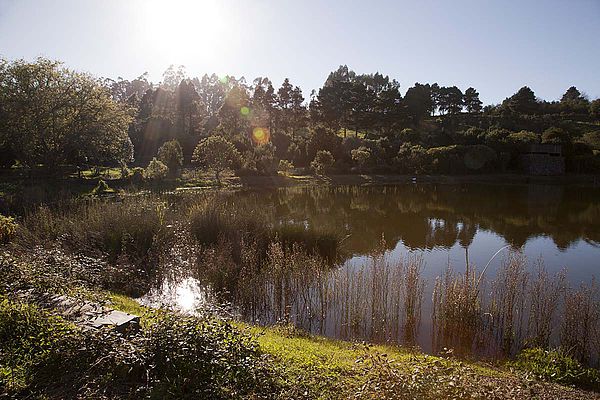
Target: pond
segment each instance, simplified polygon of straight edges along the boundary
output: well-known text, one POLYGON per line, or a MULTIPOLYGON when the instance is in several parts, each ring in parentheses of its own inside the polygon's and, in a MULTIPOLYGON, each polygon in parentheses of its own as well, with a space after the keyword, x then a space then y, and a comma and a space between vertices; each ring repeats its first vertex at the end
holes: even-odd
MULTIPOLYGON (((426 350, 431 350, 434 330, 432 323, 433 296, 436 278, 443 276, 450 265, 457 273, 478 271, 477 276, 485 269, 485 282, 493 282, 501 265, 507 265, 511 252, 520 251, 526 259, 526 272, 532 277, 541 259, 550 277, 565 269, 566 283, 573 287, 589 283, 600 271, 600 187, 568 185, 471 184, 412 184, 387 186, 299 187, 253 190, 239 193, 238 200, 261 208, 275 221, 301 224, 322 230, 335 231, 342 239, 344 258, 339 266, 319 276, 318 281, 304 282, 305 287, 287 291, 285 304, 274 307, 273 301, 264 303, 259 311, 245 309, 246 304, 232 304, 241 315, 258 323, 269 324, 284 319, 310 332, 337 338, 382 342, 405 343, 407 319, 406 304, 411 286, 406 283, 407 267, 418 268, 418 283, 412 288, 420 298, 413 343, 426 350), (383 246, 385 255, 379 258, 372 256, 383 246)), ((193 296, 199 290, 186 278, 179 287, 165 281, 162 288, 169 287, 167 301, 189 310, 206 300, 204 296, 193 296)), ((160 298, 161 290, 157 288, 147 298, 160 298)), ((481 291, 493 292, 493 284, 484 284, 481 291)), ((268 296, 273 297, 274 293, 272 286, 268 296)))

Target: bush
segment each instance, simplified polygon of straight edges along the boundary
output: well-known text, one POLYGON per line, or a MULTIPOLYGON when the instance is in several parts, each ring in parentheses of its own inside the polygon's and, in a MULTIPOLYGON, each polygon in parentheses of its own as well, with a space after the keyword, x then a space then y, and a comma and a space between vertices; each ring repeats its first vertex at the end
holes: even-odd
POLYGON ((365 146, 362 146, 358 148, 351 151, 351 155, 352 159, 358 166, 361 169, 365 166, 370 159, 371 157, 371 150, 365 146))
POLYGON ((92 195, 101 195, 109 193, 114 192, 108 185, 104 180, 100 179, 97 184, 91 192, 92 195))
POLYGON ((536 144, 540 142, 540 136, 533 132, 522 130, 523 131, 510 133, 507 138, 508 142, 514 145, 525 145, 536 144))
POLYGON ((567 145, 571 143, 571 139, 568 133, 564 129, 555 127, 551 127, 544 131, 542 135, 542 143, 547 144, 554 144, 567 145))
POLYGON ((399 149, 398 154, 395 160, 402 172, 413 173, 422 173, 428 164, 428 157, 427 150, 419 145, 412 145, 409 143, 404 143, 399 149))
POLYGON ((595 150, 600 150, 600 131, 592 131, 594 132, 589 132, 584 134, 582 138, 582 141, 595 150))
POLYGON ((496 152, 491 148, 487 146, 483 145, 475 145, 467 147, 464 157, 464 162, 466 167, 470 170, 483 170, 491 165, 498 157, 496 152))
POLYGON ((290 175, 294 169, 294 166, 292 162, 284 159, 283 159, 279 161, 278 171, 282 172, 285 175, 290 175))
POLYGON ((324 150, 318 150, 315 157, 311 163, 311 167, 317 175, 322 175, 326 173, 330 170, 333 165, 335 160, 331 152, 324 150))
POLYGON ((15 218, 4 216, 0 214, 0 244, 5 244, 11 241, 15 234, 18 226, 14 219, 15 218))
POLYGON ((518 355, 515 361, 510 363, 511 366, 517 369, 534 374, 540 379, 554 382, 565 385, 572 385, 596 390, 600 389, 600 371, 592 368, 587 368, 583 366, 577 361, 561 350, 552 350, 550 351, 538 348, 534 348, 524 350, 518 355))
POLYGON ((169 172, 169 168, 162 162, 155 158, 154 157, 147 167, 144 172, 144 177, 149 180, 158 181, 164 180, 167 176, 169 172))
POLYGON ((12 302, 0 296, 0 387, 5 387, 14 397, 55 398, 97 398, 100 392, 103 398, 203 398, 219 399, 244 398, 264 398, 275 390, 271 374, 260 354, 256 343, 251 337, 241 333, 229 323, 211 319, 205 320, 166 313, 157 313, 150 317, 153 323, 138 334, 127 339, 111 330, 81 330, 30 305, 12 302))
POLYGON ((138 184, 144 181, 144 169, 140 167, 136 167, 131 170, 130 176, 129 174, 128 178, 131 183, 138 184))
POLYGON ((162 163, 168 167, 168 170, 171 176, 177 176, 183 164, 184 159, 183 154, 182 148, 177 140, 173 139, 173 140, 165 142, 159 149, 157 153, 157 157, 162 163))

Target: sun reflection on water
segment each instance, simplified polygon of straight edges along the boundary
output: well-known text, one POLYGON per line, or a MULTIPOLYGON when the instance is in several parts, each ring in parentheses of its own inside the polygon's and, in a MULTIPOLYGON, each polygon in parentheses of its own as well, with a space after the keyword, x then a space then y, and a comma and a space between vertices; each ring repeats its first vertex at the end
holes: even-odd
POLYGON ((154 307, 163 307, 176 309, 183 312, 191 314, 195 314, 206 305, 208 301, 206 291, 197 279, 187 277, 176 282, 174 281, 165 280, 160 287, 151 290, 144 296, 140 299, 140 303, 147 306, 154 307))

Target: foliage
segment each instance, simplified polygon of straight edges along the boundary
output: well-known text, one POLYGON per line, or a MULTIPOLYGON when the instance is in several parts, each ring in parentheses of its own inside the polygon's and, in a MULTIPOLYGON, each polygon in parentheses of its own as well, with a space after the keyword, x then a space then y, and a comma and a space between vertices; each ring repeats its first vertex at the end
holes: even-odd
POLYGON ((600 150, 600 130, 597 131, 589 132, 583 135, 582 140, 585 143, 591 148, 595 150, 600 150))
POLYGON ((509 363, 509 365, 522 371, 534 374, 537 378, 565 385, 571 385, 598 390, 600 389, 600 373, 597 369, 584 367, 576 360, 570 356, 564 350, 546 350, 539 348, 524 349, 517 357, 516 360, 509 363))
POLYGON ((357 163, 360 168, 364 167, 371 157, 371 153, 370 149, 364 146, 362 146, 358 148, 351 151, 352 160, 357 163))
POLYGON ((39 58, 34 62, 19 60, 0 64, 0 112, 3 116, 0 120, 0 144, 8 145, 18 160, 30 166, 43 163, 46 167, 54 167, 61 163, 74 164, 86 163, 103 164, 123 159, 132 160, 132 145, 127 133, 130 121, 129 108, 124 104, 115 102, 104 87, 93 77, 64 68, 59 62, 39 58))
POLYGON ((542 143, 547 144, 559 144, 566 145, 571 143, 571 139, 568 133, 562 128, 552 127, 544 131, 542 135, 542 143))
POLYGON ((155 158, 153 158, 144 171, 144 178, 154 181, 159 181, 163 180, 167 178, 169 172, 169 168, 162 162, 155 158))
POLYGON ((13 217, 4 216, 0 214, 0 244, 5 244, 11 241, 14 236, 15 236, 18 226, 13 217))
POLYGON ((282 172, 283 174, 288 175, 294 170, 294 165, 291 161, 283 159, 279 161, 278 171, 282 172))
MULTIPOLYGON (((93 271, 101 273, 99 278, 107 288, 136 294, 144 289, 156 269, 157 257, 170 246, 172 233, 165 227, 166 209, 164 203, 138 199, 121 203, 105 202, 98 200, 75 203, 65 209, 53 209, 43 206, 25 217, 15 240, 21 246, 30 250, 40 243, 50 244, 60 242, 65 249, 75 254, 98 257, 97 267, 93 271), (103 259, 108 262, 109 266, 102 264, 103 259)), ((95 275, 90 272, 90 280, 97 280, 95 275)), ((60 257, 56 255, 53 259, 59 264, 60 257)))
POLYGON ((97 184, 91 192, 92 195, 103 195, 110 192, 114 192, 113 191, 104 180, 100 179, 97 184))
POLYGON ((334 163, 333 155, 329 151, 325 150, 318 150, 315 157, 311 163, 311 167, 315 172, 316 174, 321 175, 327 173, 334 163))
POLYGON ((203 139, 197 146, 194 151, 193 158, 194 162, 213 171, 218 182, 220 173, 226 169, 235 167, 239 161, 240 157, 240 154, 231 142, 221 136, 210 136, 210 137, 203 139))
POLYGON ((522 130, 523 131, 510 133, 507 137, 507 140, 511 143, 515 145, 523 145, 536 144, 540 142, 540 135, 533 132, 522 130))
POLYGON ((174 139, 165 143, 158 149, 157 157, 162 163, 168 167, 169 173, 172 176, 176 176, 179 172, 183 165, 184 158, 181 146, 177 140, 174 139))
MULTIPOLYGON (((414 83, 402 98, 398 81, 381 73, 359 74, 344 64, 330 73, 322 87, 306 102, 302 90, 286 78, 278 88, 266 76, 259 77, 250 83, 230 76, 205 75, 201 77, 188 77, 183 66, 170 66, 159 86, 150 82, 146 73, 133 80, 100 80, 65 68, 59 63, 41 58, 31 63, 21 60, 0 62, 0 151, 2 166, 9 167, 17 163, 31 167, 65 165, 114 165, 119 161, 130 162, 133 154, 137 165, 147 165, 155 156, 167 167, 172 178, 190 161, 213 171, 218 182, 223 170, 233 169, 240 174, 275 174, 280 160, 291 160, 296 166, 309 167, 319 151, 329 151, 336 162, 336 171, 347 172, 355 165, 361 169, 371 162, 376 171, 418 171, 436 173, 461 173, 466 170, 459 163, 438 161, 419 156, 416 147, 411 161, 407 150, 398 158, 401 146, 407 143, 428 149, 465 145, 486 145, 498 152, 498 165, 514 171, 520 169, 519 154, 528 145, 540 141, 534 137, 553 127, 564 130, 568 135, 550 135, 544 141, 563 144, 567 171, 580 173, 594 171, 596 162, 589 152, 571 151, 570 143, 586 142, 582 137, 593 130, 600 113, 599 98, 591 101, 574 86, 568 88, 560 100, 551 102, 538 99, 532 89, 525 86, 499 104, 483 107, 478 92, 474 87, 441 86, 437 83, 414 83), (228 142, 231 146, 205 142, 215 137, 228 142), (214 146, 210 151, 201 151, 207 145, 214 146), (372 152, 367 162, 365 148, 372 152), (27 82, 42 82, 29 87, 27 82), (416 166, 417 159, 424 163, 416 166)), ((467 170, 487 173, 487 167, 467 170)))
POLYGON ((35 396, 68 398, 75 397, 96 397, 100 392, 111 398, 205 398, 224 399, 254 397, 260 398, 273 392, 274 385, 271 374, 260 354, 256 342, 227 323, 214 320, 203 320, 166 313, 155 314, 153 322, 138 335, 127 338, 110 331, 78 330, 58 317, 53 317, 31 305, 15 303, 0 296, 0 380, 10 393, 19 396, 35 396))
POLYGON ((419 145, 412 145, 409 143, 404 143, 399 149, 396 159, 401 171, 412 173, 421 173, 427 164, 428 157, 426 149, 419 145))

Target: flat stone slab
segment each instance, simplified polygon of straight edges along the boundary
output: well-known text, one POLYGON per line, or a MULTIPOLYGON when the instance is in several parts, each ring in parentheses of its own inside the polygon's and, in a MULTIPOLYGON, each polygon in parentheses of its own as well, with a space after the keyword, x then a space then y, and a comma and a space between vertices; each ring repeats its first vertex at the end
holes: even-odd
POLYGON ((113 326, 118 331, 122 331, 128 328, 138 329, 140 317, 138 316, 115 310, 111 310, 106 312, 99 314, 92 318, 84 321, 83 323, 93 328, 99 329, 106 326, 113 326))
POLYGON ((77 325, 86 328, 100 329, 106 327, 112 328, 121 332, 127 329, 138 330, 140 320, 139 316, 116 310, 111 309, 100 304, 88 301, 77 299, 62 295, 56 295, 44 294, 40 296, 32 296, 31 292, 23 296, 29 299, 36 297, 36 301, 41 307, 52 310, 64 318, 74 322, 77 325))

